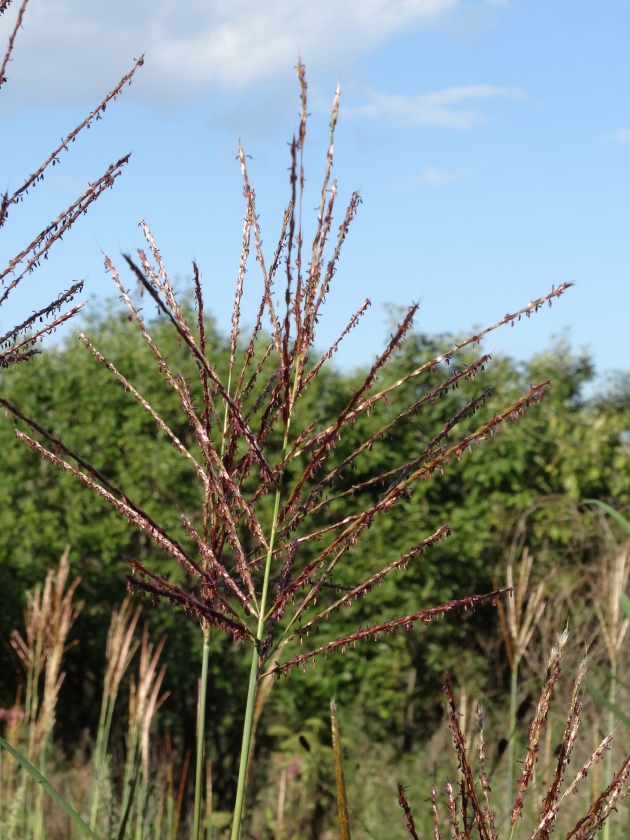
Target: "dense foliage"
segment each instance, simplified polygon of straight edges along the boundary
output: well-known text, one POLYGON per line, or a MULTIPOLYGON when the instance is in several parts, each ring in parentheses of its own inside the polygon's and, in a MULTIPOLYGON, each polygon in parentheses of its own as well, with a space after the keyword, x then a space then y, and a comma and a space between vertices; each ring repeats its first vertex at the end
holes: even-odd
MULTIPOLYGON (((331 618, 331 636, 348 626, 412 612, 458 597, 490 589, 511 530, 522 511, 542 497, 601 498, 623 507, 630 499, 629 449, 624 433, 630 422, 630 401, 624 388, 586 400, 584 393, 595 375, 587 355, 574 355, 561 343, 522 367, 509 360, 491 361, 481 379, 462 388, 468 398, 488 384, 494 395, 469 426, 494 413, 496 404, 507 404, 535 381, 550 376, 554 385, 539 406, 460 462, 452 463, 444 475, 420 486, 386 516, 375 520, 361 554, 353 555, 353 579, 363 577, 448 520, 453 535, 404 574, 390 576, 374 598, 331 618)), ((0 629, 3 639, 20 623, 25 589, 42 579, 67 544, 85 604, 74 631, 79 644, 68 653, 66 682, 61 697, 58 732, 69 742, 83 726, 93 726, 110 608, 124 597, 125 556, 149 559, 175 579, 183 573, 99 499, 14 439, 12 418, 0 421, 0 629)), ((408 749, 435 724, 444 669, 473 689, 488 691, 489 662, 479 645, 480 632, 498 620, 491 607, 472 616, 459 616, 429 627, 368 644, 326 662, 277 683, 269 697, 258 747, 272 746, 279 721, 286 732, 327 711, 328 698, 336 693, 340 707, 352 707, 369 738, 394 737, 401 749, 408 749)), ((189 467, 173 450, 150 418, 75 338, 3 376, 0 394, 59 436, 136 499, 159 523, 166 524, 185 541, 178 516, 187 506, 199 508, 189 467)), ((210 683, 210 734, 220 797, 229 795, 239 739, 247 666, 240 647, 217 635, 213 642, 210 683)), ((140 389, 185 444, 195 447, 193 432, 137 332, 114 308, 88 325, 92 342, 140 389)), ((192 742, 201 638, 194 625, 168 609, 147 607, 145 613, 154 633, 169 632, 165 653, 171 697, 160 714, 182 727, 179 737, 192 742)), ((373 447, 344 481, 368 478, 405 461, 454 410, 438 400, 373 447)), ((331 371, 319 375, 303 408, 325 423, 353 383, 354 375, 331 371)), ((451 342, 448 336, 427 336, 413 335, 382 375, 380 385, 432 357, 451 342)), ((570 540, 569 527, 543 507, 537 512, 530 540, 544 539, 552 555, 570 540)), ((172 369, 191 375, 189 357, 158 321, 153 333, 167 352, 172 369)), ((349 430, 336 451, 340 459, 353 448, 353 435, 362 440, 377 420, 364 416, 349 430)), ((12 702, 17 664, 7 669, 5 658, 0 685, 3 707, 12 702)), ((209 324, 209 339, 219 366, 226 361, 226 340, 209 324)), ((328 515, 353 513, 352 496, 336 503, 328 515)), ((345 583, 342 571, 334 582, 345 583)))

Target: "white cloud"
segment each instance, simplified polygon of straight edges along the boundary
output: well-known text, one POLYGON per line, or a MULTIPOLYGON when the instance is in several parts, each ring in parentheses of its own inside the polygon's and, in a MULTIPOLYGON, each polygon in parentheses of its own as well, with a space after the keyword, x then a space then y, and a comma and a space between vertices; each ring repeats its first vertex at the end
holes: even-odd
MULTIPOLYGON (((177 0, 31 0, 10 71, 23 97, 74 101, 78 97, 98 95, 131 65, 132 58, 147 50, 147 61, 136 89, 150 98, 172 102, 208 88, 242 89, 280 74, 289 74, 299 52, 312 69, 327 67, 335 74, 343 63, 365 53, 399 31, 431 25, 457 4, 458 0, 177 0)), ((6 14, 0 32, 7 33, 12 22, 6 14)))
POLYGON ((370 118, 389 121, 406 126, 434 125, 465 129, 485 119, 483 113, 476 109, 456 107, 462 103, 491 98, 523 99, 525 94, 518 90, 481 84, 453 87, 441 91, 410 96, 372 92, 364 105, 346 109, 347 113, 370 118))
POLYGON ((461 181, 470 178, 472 173, 469 169, 461 168, 449 170, 430 165, 424 165, 419 173, 411 175, 402 181, 397 183, 390 183, 388 187, 389 191, 393 193, 412 192, 428 187, 432 189, 447 186, 461 181))
POLYGON ((467 170, 463 169, 448 171, 433 166, 425 165, 422 171, 422 181, 425 185, 433 187, 439 187, 454 183, 468 177, 469 173, 467 170))
POLYGON ((630 144, 630 129, 622 129, 607 135, 605 137, 606 142, 614 144, 630 144))

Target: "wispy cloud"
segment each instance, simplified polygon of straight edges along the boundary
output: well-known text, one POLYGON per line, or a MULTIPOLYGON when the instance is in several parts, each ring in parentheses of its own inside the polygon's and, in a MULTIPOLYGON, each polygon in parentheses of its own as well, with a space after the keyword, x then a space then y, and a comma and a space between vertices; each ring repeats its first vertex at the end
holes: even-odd
POLYGON ((429 165, 425 165, 422 171, 422 183, 431 187, 439 187, 448 185, 462 180, 468 177, 470 173, 467 169, 447 170, 442 169, 429 165))
POLYGON ((604 136, 604 140, 609 143, 614 144, 630 144, 630 129, 622 129, 609 134, 604 136))
POLYGON ((373 119, 386 120, 405 126, 435 125, 461 129, 466 129, 485 120, 485 115, 477 109, 461 106, 467 103, 493 98, 499 98, 515 100, 523 99, 525 95, 521 90, 482 84, 448 88, 440 91, 410 96, 372 92, 364 105, 346 109, 348 113, 373 119))
POLYGON ((171 103, 206 89, 242 90, 275 76, 289 73, 299 52, 312 70, 325 66, 336 72, 340 65, 368 52, 398 32, 431 25, 457 5, 457 0, 259 0, 112 0, 31 0, 10 73, 21 90, 51 101, 97 95, 142 52, 147 52, 147 62, 133 90, 156 101, 171 103))
POLYGON ((402 181, 395 183, 389 183, 388 190, 393 193, 406 193, 428 188, 432 189, 445 187, 470 178, 472 174, 470 170, 464 168, 450 169, 446 169, 430 165, 424 165, 419 173, 410 175, 402 181))

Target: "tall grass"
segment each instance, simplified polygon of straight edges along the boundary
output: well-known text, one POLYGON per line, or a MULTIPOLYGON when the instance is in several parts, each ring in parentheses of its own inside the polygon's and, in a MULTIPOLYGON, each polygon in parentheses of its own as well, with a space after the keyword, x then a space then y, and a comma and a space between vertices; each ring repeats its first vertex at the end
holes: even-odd
MULTIPOLYGON (((542 381, 471 431, 471 419, 490 397, 490 389, 474 389, 491 356, 482 353, 471 363, 447 368, 464 348, 474 348, 491 331, 531 315, 563 294, 571 284, 565 283, 382 388, 377 383, 411 331, 417 305, 410 307, 360 383, 345 399, 332 423, 322 424, 317 406, 309 403, 309 387, 371 304, 364 301, 326 352, 315 353, 316 328, 361 200, 358 191, 350 196, 335 234, 333 221, 339 194, 332 170, 340 91, 335 92, 316 218, 310 230, 302 210, 306 199, 303 157, 307 131, 307 88, 303 64, 297 63, 301 105, 298 130, 290 146, 289 197, 275 248, 266 254, 244 150, 238 149, 245 201, 243 235, 234 302, 227 371, 223 375, 206 348, 206 319, 200 271, 193 262, 196 319, 178 299, 148 224, 140 222, 149 248, 125 259, 128 270, 189 351, 199 378, 193 383, 171 368, 138 304, 105 254, 105 265, 164 376, 164 386, 177 393, 196 440, 187 447, 130 381, 79 331, 80 338, 97 363, 105 365, 194 469, 204 498, 198 510, 181 514, 181 533, 163 527, 108 478, 107 469, 94 466, 52 432, 5 399, 1 403, 32 431, 16 430, 16 437, 99 495, 187 571, 190 585, 180 586, 136 558, 129 558, 128 588, 180 608, 201 627, 202 645, 191 832, 195 840, 211 830, 212 778, 205 742, 210 634, 223 631, 250 648, 251 661, 231 831, 232 840, 242 836, 256 729, 273 679, 364 641, 424 624, 453 610, 473 608, 515 590, 501 613, 511 671, 507 803, 512 803, 519 666, 543 610, 544 582, 527 597, 532 556, 522 555, 518 584, 514 586, 515 555, 507 564, 506 587, 391 618, 316 645, 311 639, 333 613, 368 595, 392 572, 402 572, 451 533, 447 522, 430 533, 411 536, 409 550, 387 565, 376 563, 368 579, 340 584, 338 572, 351 579, 352 557, 376 516, 385 516, 421 482, 428 481, 501 429, 502 423, 516 421, 544 395, 550 381, 542 381), (352 481, 352 472, 393 429, 462 385, 475 391, 454 406, 450 418, 400 464, 378 468, 364 481, 352 481), (247 269, 254 257, 260 270, 259 305, 253 329, 244 339, 241 309, 247 269), (380 420, 375 432, 362 422, 372 413, 380 420)), ((85 811, 91 833, 98 829, 113 837, 178 837, 192 753, 175 762, 168 731, 162 744, 151 732, 152 721, 167 696, 162 691, 165 670, 160 661, 165 639, 153 646, 146 631, 136 640, 139 613, 128 600, 112 615, 98 730, 90 760, 85 811), (138 670, 130 676, 125 747, 118 759, 111 751, 112 724, 126 675, 139 652, 138 670)), ((56 701, 63 681, 62 656, 76 613, 65 554, 58 569, 28 601, 25 637, 14 633, 11 642, 25 669, 25 692, 16 701, 6 739, 42 775, 50 768, 56 701)), ((481 803, 470 769, 451 686, 446 683, 450 720, 460 765, 461 823, 453 789, 447 790, 450 825, 457 838, 468 837, 473 823, 484 840, 495 837, 482 734, 478 727, 481 803), (472 802, 472 823, 465 812, 472 802)), ((125 155, 13 257, 1 274, 0 305, 101 194, 114 184, 130 157, 125 155)), ((0 816, 7 835, 45 837, 44 788, 16 764, 12 753, 3 757, 0 816)), ((42 338, 81 310, 83 303, 57 315, 83 289, 80 282, 0 338, 0 367, 32 359, 42 338)), ((102 102, 59 144, 18 190, 1 198, 0 227, 82 130, 101 117, 144 61, 142 57, 102 102)), ((513 835, 530 779, 559 666, 563 640, 552 655, 509 821, 513 835)), ((582 670, 575 686, 562 754, 548 793, 538 834, 548 838, 557 808, 566 795, 558 793, 581 716, 577 696, 582 670)), ((624 796, 627 762, 576 832, 582 839, 603 825, 614 804, 624 796)), ((335 704, 331 708, 341 835, 351 835, 335 704)), ((280 775, 274 832, 283 837, 290 775, 286 766, 280 775)), ((618 621, 618 593, 609 619, 602 617, 602 632, 620 644, 626 629, 618 621)), ((0 70, 0 86, 28 3, 22 0, 0 70)), ((398 791, 412 838, 417 834, 403 789, 398 791)), ((432 792, 436 840, 440 837, 437 794, 432 792)), ((605 739, 589 760, 594 763, 610 744, 605 739)), ((615 696, 616 661, 612 660, 611 703, 615 696)), ((1 15, 12 0, 0 0, 1 15)))
POLYGON ((511 803, 515 771, 515 743, 517 720, 517 706, 519 666, 540 620, 546 605, 544 597, 548 580, 541 580, 531 594, 528 590, 533 560, 533 556, 526 546, 522 552, 517 582, 514 586, 514 569, 516 549, 516 540, 514 540, 507 558, 505 586, 514 592, 514 597, 507 600, 505 610, 502 604, 498 603, 499 613, 510 669, 510 696, 508 740, 506 803, 511 803))
MULTIPOLYGON (((559 637, 548 658, 545 678, 530 729, 515 799, 509 802, 508 818, 502 821, 491 805, 491 780, 485 773, 484 719, 480 717, 477 727, 478 784, 473 770, 474 760, 462 729, 450 678, 446 677, 444 690, 447 700, 449 723, 459 771, 459 785, 446 782, 446 818, 440 817, 435 786, 431 787, 434 839, 441 840, 445 823, 450 835, 459 840, 470 837, 473 831, 483 840, 494 840, 504 833, 512 840, 517 832, 531 840, 548 840, 557 827, 560 813, 568 819, 570 826, 564 840, 590 840, 609 824, 609 818, 630 792, 630 755, 625 759, 601 792, 597 793, 584 813, 578 817, 572 801, 579 792, 589 774, 611 749, 612 734, 606 735, 566 784, 565 780, 571 761, 575 756, 577 738, 582 716, 581 690, 586 671, 586 657, 581 661, 573 686, 562 739, 556 751, 557 762, 546 791, 540 797, 536 783, 536 767, 542 734, 547 726, 552 697, 561 673, 561 664, 568 636, 566 629, 559 637), (525 813, 525 796, 531 800, 531 812, 525 813)), ((418 840, 414 817, 403 787, 399 784, 399 803, 404 811, 408 832, 412 840, 418 840)))
MULTIPOLYGON (((550 384, 545 379, 471 431, 471 419, 490 397, 490 389, 473 385, 491 359, 482 353, 472 363, 449 367, 464 348, 472 348, 493 330, 527 317, 562 295, 571 284, 565 283, 380 389, 377 382, 407 337, 419 306, 411 305, 357 388, 347 394, 332 423, 322 424, 317 406, 309 403, 309 387, 371 303, 366 299, 323 355, 315 352, 316 328, 338 267, 341 251, 362 200, 356 191, 350 197, 335 235, 333 222, 339 191, 332 174, 335 132, 339 113, 340 90, 335 91, 318 208, 308 248, 303 206, 305 200, 304 147, 307 131, 307 88, 303 64, 298 63, 301 104, 298 130, 290 146, 289 198, 277 243, 269 258, 263 248, 255 192, 250 182, 244 149, 238 148, 245 202, 242 248, 237 277, 226 375, 218 374, 217 359, 207 355, 203 290, 198 265, 192 264, 196 319, 180 304, 147 222, 140 222, 149 249, 124 258, 132 277, 188 350, 199 376, 196 383, 174 370, 152 336, 150 325, 108 256, 103 258, 122 300, 154 355, 166 387, 176 392, 196 438, 187 448, 140 392, 79 330, 82 343, 153 419, 175 449, 194 467, 203 500, 198 510, 180 514, 181 534, 158 523, 100 469, 6 399, 2 404, 31 429, 30 435, 17 428, 17 438, 101 497, 187 571, 191 585, 182 587, 136 558, 129 558, 128 588, 178 607, 199 624, 204 639, 195 771, 194 840, 201 836, 205 758, 205 707, 209 634, 219 631, 250 647, 251 661, 232 825, 232 840, 241 836, 260 687, 291 671, 359 643, 427 623, 453 610, 471 609, 502 596, 507 589, 478 594, 382 621, 318 645, 309 640, 333 613, 368 595, 388 576, 421 561, 422 554, 451 534, 448 522, 426 534, 410 535, 410 548, 390 564, 376 564, 369 578, 341 586, 335 574, 351 577, 353 555, 376 517, 385 516, 420 483, 442 475, 454 458, 461 460, 475 446, 499 432, 503 422, 514 422, 541 399, 550 384), (369 478, 354 483, 351 470, 359 463, 373 463, 371 452, 396 427, 466 383, 474 392, 454 405, 448 422, 432 431, 425 443, 392 468, 378 467, 369 478), (258 312, 249 338, 242 339, 241 302, 252 248, 260 271, 258 312), (372 414, 379 418, 376 432, 362 421, 372 414), (340 503, 351 501, 353 513, 340 513, 340 503), (343 451, 344 440, 354 441, 343 451)), ((140 790, 148 790, 144 762, 140 790)), ((141 735, 130 729, 130 744, 141 735)), ((125 779, 131 779, 133 765, 129 763, 125 779)), ((152 671, 153 691, 160 681, 152 671)))
MULTIPOLYGON (((197 818, 200 834, 225 836, 225 813, 212 814, 211 767, 206 763, 206 807, 197 813, 195 800, 184 819, 190 751, 173 756, 168 726, 154 727, 155 714, 167 698, 160 690, 165 668, 159 665, 165 640, 153 647, 145 630, 138 632, 139 612, 131 609, 129 598, 113 614, 105 653, 101 715, 91 750, 82 761, 69 764, 53 746, 52 734, 70 628, 80 604, 75 603, 79 580, 69 581, 67 553, 42 585, 27 597, 24 633, 16 631, 10 636, 24 668, 25 694, 19 687, 14 708, 6 714, 6 740, 45 772, 80 815, 90 816, 89 828, 95 837, 172 840, 193 834, 197 818), (112 737, 110 722, 114 715, 127 722, 125 738, 112 737), (46 733, 46 751, 37 752, 42 733, 46 733), (119 690, 127 681, 129 696, 119 690), (46 687, 53 691, 46 700, 46 687)), ((611 733, 595 743, 590 754, 578 749, 578 732, 584 714, 581 690, 586 674, 586 659, 581 664, 570 692, 569 712, 562 724, 562 739, 552 760, 547 747, 553 696, 559 685, 568 636, 563 632, 541 672, 542 689, 529 728, 515 796, 503 818, 502 787, 491 778, 486 737, 496 723, 479 704, 474 715, 463 708, 475 705, 462 688, 459 703, 448 678, 446 682, 447 714, 444 725, 452 735, 458 761, 449 767, 442 747, 439 772, 455 773, 442 798, 435 783, 430 791, 436 840, 446 831, 463 840, 474 831, 484 840, 509 833, 534 839, 548 838, 552 830, 588 840, 602 827, 628 794, 630 756, 600 789, 594 777, 595 791, 589 800, 588 780, 611 749, 611 733), (565 780, 571 762, 579 768, 565 780)), ((270 763, 256 771, 266 773, 264 794, 251 795, 255 813, 254 837, 307 837, 320 807, 326 825, 342 838, 374 836, 372 809, 379 807, 383 826, 394 820, 395 774, 393 761, 371 756, 374 746, 360 753, 367 763, 360 782, 354 769, 348 779, 335 700, 330 703, 332 736, 320 730, 321 721, 306 721, 302 731, 290 733, 270 763), (370 809, 362 792, 363 785, 378 781, 380 794, 368 794, 370 809)), ((74 837, 71 823, 61 821, 54 802, 41 798, 41 788, 8 751, 0 763, 0 837, 74 837)), ((410 837, 426 833, 425 817, 414 817, 403 788, 399 786, 399 802, 405 810, 410 837)), ((357 729, 345 733, 344 747, 355 758, 357 729)), ((415 780, 416 791, 438 775, 435 768, 415 780)))
MULTIPOLYGON (((158 744, 152 741, 151 726, 155 714, 169 694, 159 694, 166 667, 159 664, 165 638, 154 649, 145 626, 140 642, 134 637, 140 609, 132 611, 128 599, 113 614, 108 635, 100 719, 81 800, 75 803, 79 811, 89 812, 89 829, 101 836, 127 836, 126 826, 138 838, 144 837, 153 825, 154 836, 173 838, 166 821, 163 833, 155 831, 159 811, 163 810, 167 797, 164 768, 156 773, 158 744), (138 649, 140 654, 137 674, 131 674, 129 702, 126 712, 128 729, 122 765, 118 767, 111 748, 111 727, 122 681, 138 649)), ((69 632, 80 608, 73 600, 80 578, 68 584, 69 564, 66 550, 56 572, 49 572, 43 588, 37 587, 32 594, 28 593, 25 614, 25 639, 16 629, 11 635, 11 643, 23 667, 26 686, 24 695, 19 687, 14 709, 8 719, 6 741, 44 776, 57 771, 51 736, 56 718, 57 699, 65 676, 62 667, 69 632)), ((0 832, 3 837, 26 837, 38 840, 51 832, 44 825, 44 789, 8 752, 0 760, 0 832)))

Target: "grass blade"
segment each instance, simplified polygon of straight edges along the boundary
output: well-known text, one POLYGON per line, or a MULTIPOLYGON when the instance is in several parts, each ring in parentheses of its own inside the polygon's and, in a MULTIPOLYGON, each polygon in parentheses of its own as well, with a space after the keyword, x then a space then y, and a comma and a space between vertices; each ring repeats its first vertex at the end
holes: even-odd
POLYGON ((624 517, 616 510, 608 504, 598 500, 590 499, 585 499, 586 503, 595 505, 599 507, 608 514, 620 525, 628 532, 630 533, 630 521, 624 517))
POLYGON ((14 758, 57 803, 62 807, 75 823, 93 840, 99 840, 83 820, 33 765, 3 738, 0 735, 0 745, 7 749, 14 758))
POLYGON ((612 703, 609 699, 590 683, 586 679, 583 683, 584 686, 594 698, 617 717, 621 721, 627 726, 630 727, 630 717, 624 713, 616 704, 612 703))
POLYGON ((340 840, 350 840, 350 833, 346 789, 344 774, 343 759, 340 740, 340 733, 335 700, 331 699, 330 707, 331 711, 332 736, 335 761, 336 788, 339 820, 340 840))
MULTIPOLYGON (((594 669, 604 676, 609 680, 612 678, 612 673, 608 670, 604 669, 593 662, 589 662, 589 668, 594 669)), ((629 691, 630 691, 630 685, 621 681, 618 677, 615 677, 617 685, 629 691)))

